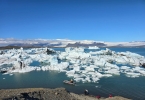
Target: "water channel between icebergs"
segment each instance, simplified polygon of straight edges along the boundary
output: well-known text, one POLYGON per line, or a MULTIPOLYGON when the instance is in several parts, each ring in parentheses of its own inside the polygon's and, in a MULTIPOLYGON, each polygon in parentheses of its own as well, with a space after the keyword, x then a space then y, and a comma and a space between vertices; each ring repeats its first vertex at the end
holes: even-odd
MULTIPOLYGON (((0 84, 1 84, 0 88, 15 88, 36 87, 47 87, 49 88, 64 87, 73 92, 78 93, 83 93, 84 89, 87 88, 90 92, 91 94, 96 95, 108 96, 108 94, 116 95, 120 95, 126 97, 135 99, 142 100, 145 98, 144 94, 145 92, 145 85, 144 87, 145 79, 144 72, 145 70, 138 66, 138 61, 143 62, 145 53, 144 54, 145 48, 111 48, 108 52, 126 55, 130 54, 130 63, 125 63, 121 60, 116 58, 116 62, 106 63, 107 67, 99 68, 102 67, 103 60, 102 59, 102 63, 96 62, 97 63, 91 65, 89 62, 91 62, 89 59, 85 60, 80 64, 80 61, 75 59, 79 59, 81 55, 78 56, 78 58, 73 58, 76 52, 70 51, 74 55, 69 55, 69 56, 62 53, 59 57, 59 59, 61 59, 62 64, 59 64, 57 60, 56 61, 57 56, 52 57, 51 60, 52 63, 47 62, 47 61, 42 64, 46 65, 50 64, 54 66, 49 67, 49 71, 44 67, 42 68, 41 62, 47 59, 44 59, 43 55, 41 55, 41 59, 40 61, 40 57, 37 57, 33 55, 31 56, 34 60, 32 61, 28 58, 31 58, 26 54, 22 56, 23 60, 26 58, 25 63, 27 59, 26 67, 27 65, 30 67, 35 67, 35 72, 34 69, 29 68, 26 70, 20 70, 19 68, 12 72, 12 74, 2 75, 0 77, 0 84), (77 85, 75 86, 66 85, 62 83, 62 81, 68 79, 72 78, 72 77, 77 81, 77 85), (69 63, 69 68, 66 67, 60 70, 54 71, 50 71, 50 69, 52 70, 52 68, 56 70, 54 67, 56 66, 56 62, 58 63, 57 64, 63 67, 67 65, 66 61, 70 61, 72 63, 69 63), (17 72, 24 72, 26 71, 30 71, 32 72, 24 73, 14 73, 17 72), (83 80, 79 81, 80 76, 85 80, 83 80), (86 65, 92 67, 87 69, 86 65), (94 81, 96 78, 96 82, 94 82, 92 77, 94 77, 94 81), (136 61, 132 60, 135 59, 137 58, 140 60, 134 60, 136 61), (66 59, 62 58, 60 57, 65 57, 66 56, 66 59), (73 70, 75 70, 75 73, 72 73, 73 70), (72 68, 74 67, 71 65, 73 65, 77 68, 72 68), (133 53, 141 54, 137 55, 133 53), (131 52, 126 52, 126 51, 130 51, 131 52), (87 76, 82 76, 82 75, 86 75, 87 76), (113 64, 113 66, 111 65, 109 64, 113 64), (87 75, 84 73, 88 73, 87 75), (40 69, 41 66, 42 69, 40 69), (72 61, 70 60, 73 59, 72 61), (137 67, 132 67, 135 66, 137 67), (93 76, 96 75, 98 76, 93 76), (105 75, 107 76, 102 76, 105 75)), ((95 60, 95 52, 100 53, 96 55, 100 55, 101 50, 90 50, 86 49, 84 53, 91 53, 91 57, 95 60)), ((54 49, 57 51, 64 51, 64 49, 54 49)), ((89 56, 84 54, 82 58, 89 56)), ((81 48, 78 54, 82 53, 81 48)), ((107 59, 108 55, 104 57, 107 59)), ((7 57, 10 55, 4 55, 7 57)), ((16 57, 18 55, 14 55, 16 59, 16 57)), ((15 61, 15 63, 14 64, 18 66, 15 61)), ((104 51, 108 50, 104 49, 104 51)), ((12 60, 14 59, 10 59, 8 60, 12 60)))

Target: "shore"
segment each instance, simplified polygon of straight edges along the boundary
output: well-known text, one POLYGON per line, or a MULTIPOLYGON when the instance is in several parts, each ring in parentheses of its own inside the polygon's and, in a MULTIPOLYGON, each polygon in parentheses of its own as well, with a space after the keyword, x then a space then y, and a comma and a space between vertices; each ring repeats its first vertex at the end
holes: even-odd
POLYGON ((115 96, 110 98, 106 98, 102 97, 99 99, 94 96, 90 95, 87 95, 87 96, 83 94, 81 95, 77 95, 79 94, 72 93, 68 91, 64 88, 48 89, 50 88, 27 88, 23 89, 1 89, 0 92, 0 100, 130 100, 132 99, 123 98, 125 97, 115 96))

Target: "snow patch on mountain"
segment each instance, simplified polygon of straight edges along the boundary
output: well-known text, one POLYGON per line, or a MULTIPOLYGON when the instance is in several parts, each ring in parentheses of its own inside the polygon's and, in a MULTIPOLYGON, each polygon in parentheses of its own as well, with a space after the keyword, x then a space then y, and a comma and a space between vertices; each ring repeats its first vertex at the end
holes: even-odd
POLYGON ((101 43, 105 45, 107 47, 117 46, 124 47, 130 47, 141 46, 145 46, 145 41, 141 41, 125 42, 106 42, 102 41, 86 40, 77 40, 61 39, 27 39, 23 40, 25 39, 20 39, 8 38, 6 39, 0 38, 0 46, 5 46, 12 45, 16 46, 18 44, 25 44, 29 45, 38 44, 45 44, 45 46, 50 46, 48 45, 55 47, 65 47, 69 44, 77 44, 75 43, 80 44, 91 45, 93 44, 97 46, 98 46, 97 43, 101 43))

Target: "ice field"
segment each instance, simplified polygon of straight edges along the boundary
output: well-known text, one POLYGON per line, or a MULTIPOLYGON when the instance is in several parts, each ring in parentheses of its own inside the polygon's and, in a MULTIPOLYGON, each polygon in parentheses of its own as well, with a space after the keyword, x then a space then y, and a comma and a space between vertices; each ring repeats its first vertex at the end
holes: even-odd
POLYGON ((125 52, 116 52, 109 49, 108 48, 104 49, 100 49, 96 47, 94 48, 91 47, 87 49, 97 49, 95 50, 90 50, 87 53, 84 49, 86 48, 80 48, 82 47, 77 48, 73 48, 69 47, 70 48, 65 48, 65 51, 56 51, 52 49, 46 48, 39 48, 25 49, 21 48, 19 49, 1 50, 0 53, 0 71, 5 73, 2 74, 8 74, 12 75, 14 73, 24 73, 36 70, 37 71, 41 71, 54 70, 60 72, 65 72, 67 76, 72 78, 77 82, 83 82, 81 83, 89 82, 94 83, 98 82, 101 78, 106 77, 113 77, 114 75, 118 75, 123 74, 127 77, 133 78, 143 76, 145 76, 145 68, 141 67, 141 64, 145 63, 145 57, 136 53, 127 51, 125 52), (47 49, 54 52, 56 52, 52 54, 48 54, 46 53, 47 49))

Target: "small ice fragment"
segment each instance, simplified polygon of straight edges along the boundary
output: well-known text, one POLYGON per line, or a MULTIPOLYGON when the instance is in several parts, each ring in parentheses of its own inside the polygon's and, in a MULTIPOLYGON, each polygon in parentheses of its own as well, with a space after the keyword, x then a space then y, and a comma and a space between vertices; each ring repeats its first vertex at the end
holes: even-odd
POLYGON ((97 88, 98 88, 98 86, 94 86, 97 88))
POLYGON ((14 74, 9 74, 11 76, 14 74))

